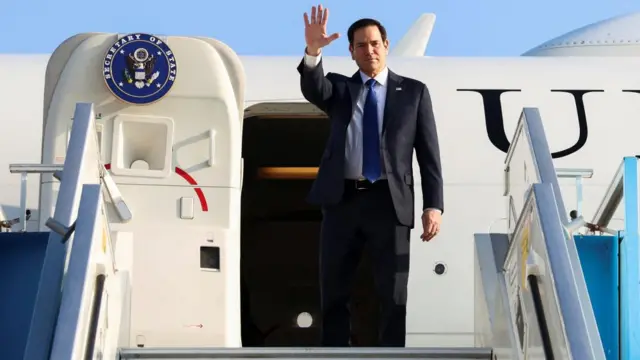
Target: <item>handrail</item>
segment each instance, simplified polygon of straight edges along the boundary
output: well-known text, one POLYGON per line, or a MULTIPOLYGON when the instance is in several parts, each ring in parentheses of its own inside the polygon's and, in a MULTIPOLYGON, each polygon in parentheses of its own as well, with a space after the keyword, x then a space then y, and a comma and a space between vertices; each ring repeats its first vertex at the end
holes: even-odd
MULTIPOLYGON (((87 279, 96 278, 98 289, 102 284, 100 275, 115 273, 114 254, 110 239, 103 201, 103 185, 112 199, 118 213, 125 221, 131 218, 131 214, 101 161, 93 116, 93 104, 78 103, 76 107, 65 163, 61 172, 59 166, 36 164, 14 164, 11 168, 14 172, 31 173, 54 172, 62 182, 56 203, 54 216, 47 220, 46 225, 51 229, 41 277, 25 352, 24 360, 32 360, 49 358, 72 359, 79 358, 83 355, 93 357, 93 348, 85 343, 96 335, 97 327, 103 332, 102 324, 98 324, 96 319, 87 319, 82 316, 91 306, 95 294, 87 279)), ((94 306, 93 315, 99 314, 100 303, 94 306)))
POLYGON ((593 169, 584 169, 560 168, 556 168, 556 173, 558 178, 573 178, 575 183, 576 191, 576 218, 582 214, 583 188, 582 180, 586 178, 592 178, 594 172, 593 169))
MULTIPOLYGON (((574 302, 569 306, 581 308, 580 318, 564 325, 578 327, 569 331, 580 333, 583 337, 579 342, 585 346, 589 346, 591 356, 583 359, 604 359, 604 352, 580 261, 575 243, 569 238, 567 230, 570 222, 558 181, 558 173, 567 176, 567 169, 555 169, 540 114, 538 108, 523 108, 508 152, 505 161, 505 195, 510 197, 516 210, 524 209, 524 196, 533 184, 548 184, 551 189, 552 203, 555 207, 553 214, 544 215, 558 218, 563 229, 567 234, 567 239, 562 243, 556 243, 560 248, 552 251, 559 251, 562 256, 558 255, 555 260, 564 263, 553 265, 564 270, 569 269, 569 273, 555 274, 554 276, 563 276, 572 278, 571 289, 559 289, 559 291, 575 291, 574 302)), ((583 171, 571 170, 571 176, 590 175, 590 170, 583 171)), ((515 229, 511 228, 509 232, 513 235, 515 229)), ((506 209, 511 214, 511 208, 506 209)), ((520 218, 520 214, 515 214, 520 218)))
POLYGON ((548 322, 545 316, 543 301, 540 288, 540 281, 538 276, 532 274, 527 276, 527 282, 531 290, 534 309, 538 323, 538 326, 540 330, 541 339, 545 360, 555 360, 548 322))
POLYGON ((64 166, 61 164, 10 164, 9 169, 11 173, 35 173, 39 174, 46 173, 54 173, 57 171, 62 171, 64 166))
POLYGON ((558 180, 557 172, 553 164, 550 148, 548 144, 540 114, 538 108, 529 108, 525 107, 522 111, 509 149, 505 159, 505 170, 506 176, 505 191, 505 195, 509 195, 510 185, 509 174, 512 170, 514 160, 518 160, 525 165, 525 173, 523 177, 527 179, 523 185, 525 189, 534 183, 548 182, 552 186, 556 200, 556 206, 561 217, 563 224, 568 224, 568 215, 562 198, 558 180), (528 163, 530 169, 528 175, 526 167, 528 163), (526 153, 520 154, 523 150, 526 153))
POLYGON ((98 274, 95 278, 94 282, 93 301, 90 313, 90 317, 87 336, 84 345, 85 347, 84 360, 93 360, 96 344, 98 337, 99 323, 100 315, 103 310, 102 306, 102 302, 105 291, 105 286, 106 276, 103 274, 98 274))
MULTIPOLYGON (((19 221, 22 225, 21 231, 26 231, 27 211, 26 207, 27 191, 26 183, 28 174, 43 174, 52 173, 57 180, 62 181, 63 171, 63 165, 57 164, 10 164, 10 173, 21 173, 21 203, 20 208, 22 214, 19 221)), ((115 207, 116 212, 123 222, 127 222, 131 220, 132 216, 131 210, 123 199, 116 185, 111 176, 102 163, 98 162, 98 166, 100 175, 100 180, 105 187, 115 207)), ((52 224, 53 219, 48 219, 45 224, 52 229, 48 224, 52 224)))
POLYGON ((577 168, 556 168, 556 171, 558 178, 592 178, 594 172, 593 169, 577 168))
POLYGON ((623 197, 623 189, 624 159, 623 161, 615 172, 614 176, 607 189, 596 211, 592 221, 593 224, 602 227, 607 227, 609 224, 621 202, 623 197))
MULTIPOLYGON (((77 216, 83 184, 100 184, 100 170, 94 166, 100 159, 95 132, 94 111, 93 104, 83 103, 77 103, 74 115, 75 120, 72 127, 66 159, 63 168, 64 178, 60 185, 60 190, 56 201, 55 210, 53 218, 65 227, 70 225, 77 216)), ((63 282, 67 256, 67 246, 72 242, 65 244, 61 244, 62 235, 51 231, 41 272, 41 280, 39 284, 26 345, 24 360, 37 360, 49 357, 49 347, 41 344, 51 344, 56 326, 60 326, 58 315, 60 310, 61 299, 60 289, 74 282, 63 282)), ((36 165, 33 167, 42 170, 43 166, 36 165)))
POLYGON ((63 165, 33 164, 9 164, 9 170, 11 174, 20 173, 21 175, 20 204, 20 214, 19 221, 22 226, 21 231, 26 231, 27 211, 26 207, 27 193, 27 186, 28 174, 36 174, 53 173, 54 177, 58 178, 60 173, 63 169, 63 165))
POLYGON ((551 275, 553 280, 547 279, 546 283, 548 287, 543 295, 544 315, 551 324, 549 337, 555 342, 555 354, 557 358, 566 358, 574 360, 602 360, 606 359, 600 337, 594 340, 590 337, 588 324, 589 312, 593 316, 593 309, 575 305, 582 302, 577 282, 572 270, 567 247, 570 242, 565 239, 568 235, 556 211, 555 196, 550 183, 538 183, 531 186, 515 230, 513 239, 510 245, 505 263, 506 278, 514 278, 514 273, 521 273, 517 280, 520 286, 526 286, 528 276, 538 268, 545 268, 542 273, 551 275), (531 254, 536 252, 537 256, 531 256, 531 254))
POLYGON ((88 346, 87 341, 95 338, 98 325, 97 318, 99 314, 104 284, 100 277, 105 275, 106 267, 95 260, 101 258, 94 255, 99 252, 100 240, 95 240, 101 236, 101 229, 105 224, 102 216, 103 202, 101 185, 97 184, 82 185, 82 190, 77 219, 77 227, 69 257, 69 263, 66 273, 50 354, 50 359, 79 359, 86 355, 93 356, 94 345, 88 346), (88 313, 88 317, 82 315, 88 313))

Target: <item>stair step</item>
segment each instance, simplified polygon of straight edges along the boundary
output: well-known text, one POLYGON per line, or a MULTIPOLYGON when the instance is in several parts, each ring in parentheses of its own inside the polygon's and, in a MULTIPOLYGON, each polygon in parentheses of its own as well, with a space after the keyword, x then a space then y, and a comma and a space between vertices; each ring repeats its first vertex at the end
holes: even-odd
POLYGON ((120 359, 146 359, 150 360, 163 359, 257 359, 261 358, 276 359, 429 359, 466 360, 473 359, 492 360, 493 351, 489 348, 461 348, 456 348, 128 348, 120 350, 120 359))

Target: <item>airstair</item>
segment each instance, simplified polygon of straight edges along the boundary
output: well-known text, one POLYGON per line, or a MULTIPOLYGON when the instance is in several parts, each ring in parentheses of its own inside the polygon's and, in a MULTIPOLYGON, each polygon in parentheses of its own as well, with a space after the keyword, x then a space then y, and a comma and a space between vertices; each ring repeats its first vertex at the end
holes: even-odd
MULTIPOLYGON (((43 142, 52 151, 48 164, 12 164, 10 171, 22 174, 24 200, 26 174, 37 173, 43 177, 40 210, 41 232, 26 232, 26 201, 19 221, 11 227, 18 232, 0 233, 0 259, 5 271, 0 308, 4 320, 0 324, 2 359, 46 360, 91 359, 371 359, 511 359, 630 360, 640 358, 637 330, 640 323, 638 237, 639 229, 638 158, 626 157, 592 222, 586 222, 581 214, 567 214, 557 177, 576 177, 578 184, 588 171, 554 168, 538 109, 523 108, 505 165, 505 192, 509 224, 507 233, 475 234, 476 310, 475 348, 321 348, 241 347, 240 340, 238 293, 237 257, 224 242, 238 234, 204 228, 211 233, 211 246, 197 245, 200 254, 198 272, 191 272, 180 262, 169 270, 181 273, 179 277, 170 272, 157 274, 135 263, 142 256, 148 263, 156 258, 189 257, 165 238, 186 240, 191 234, 149 221, 162 212, 135 180, 117 183, 110 173, 148 176, 147 183, 156 188, 166 185, 161 178, 175 169, 167 168, 176 145, 167 140, 175 125, 164 118, 140 120, 133 115, 115 120, 112 163, 104 163, 101 152, 104 130, 93 102, 75 103, 69 139, 59 141, 60 128, 56 128, 56 140, 43 142), (178 314, 184 318, 192 311, 207 310, 208 321, 223 324, 204 335, 186 329, 180 333, 166 330, 178 314), (624 204, 625 227, 619 230, 607 229, 618 205, 624 204), (143 170, 121 167, 124 158, 147 158, 149 167, 143 170), (208 273, 219 273, 223 267, 226 282, 214 283, 208 273), (160 296, 167 296, 166 306, 148 312, 160 296), (583 228, 602 235, 575 235, 583 228), (138 137, 126 132, 133 128, 145 130, 138 137), (157 153, 147 156, 143 145, 152 147, 157 153), (181 346, 153 346, 158 343, 181 343, 181 346), (202 347, 188 344, 215 343, 220 345, 202 347), (227 258, 226 269, 220 260, 221 252, 227 258), (63 164, 55 164, 62 148, 63 164), (194 293, 186 297, 185 288, 194 293)), ((217 198, 236 197, 241 169, 238 148, 230 141, 217 144, 214 130, 198 127, 198 141, 203 139, 210 145, 202 147, 209 160, 195 165, 212 169, 222 146, 224 172, 213 173, 214 180, 227 185, 215 188, 217 198)), ((232 57, 222 58, 226 48, 211 40, 208 45, 218 50, 216 79, 229 79, 229 86, 212 90, 212 98, 225 105, 223 113, 235 121, 244 99, 228 96, 230 87, 241 88, 243 81, 221 72, 236 61, 232 57)), ((182 198, 170 215, 189 219, 189 200, 182 198)), ((82 91, 74 81, 59 81, 60 93, 82 91)), ((219 205, 216 214, 236 214, 238 207, 219 205)), ((59 107, 51 107, 48 122, 64 116, 59 107)), ((199 100, 181 99, 181 105, 199 108, 199 100)), ((62 72, 54 66, 48 74, 62 72)), ((96 44, 89 42, 88 53, 96 44)))
POLYGON ((14 352, 16 359, 222 359, 270 358, 275 359, 406 359, 494 359, 491 347, 463 348, 355 348, 349 349, 329 348, 155 347, 144 346, 144 339, 140 339, 139 346, 121 346, 129 343, 131 311, 130 294, 137 289, 132 284, 126 265, 119 265, 120 260, 129 261, 126 247, 120 250, 111 235, 107 204, 116 204, 113 208, 120 218, 127 221, 134 215, 99 158, 93 104, 81 103, 76 106, 67 155, 68 160, 63 166, 13 165, 13 171, 52 173, 61 182, 54 215, 44 223, 52 232, 13 232, 6 235, 19 238, 15 243, 24 244, 31 233, 37 239, 38 251, 28 254, 13 252, 33 265, 42 261, 41 274, 32 280, 30 290, 21 295, 25 298, 36 298, 32 304, 32 317, 25 310, 20 316, 23 320, 19 330, 27 334, 24 355, 14 352), (41 344, 52 344, 50 348, 41 344))
MULTIPOLYGON (((638 161, 636 157, 625 158, 593 222, 589 225, 580 217, 570 221, 560 214, 564 207, 539 115, 536 109, 524 109, 506 167, 506 194, 512 198, 509 234, 476 234, 476 264, 478 276, 477 312, 485 317, 477 321, 477 348, 408 348, 404 349, 370 348, 335 349, 331 348, 182 348, 126 347, 128 314, 127 305, 131 284, 126 270, 120 270, 116 259, 126 259, 111 239, 105 208, 108 202, 119 204, 119 217, 129 218, 133 215, 97 156, 93 104, 77 104, 69 146, 68 160, 62 168, 49 167, 41 170, 55 173, 61 184, 54 216, 46 221, 50 233, 11 232, 3 234, 2 241, 12 252, 2 251, 7 260, 13 257, 32 263, 43 262, 41 275, 33 270, 23 278, 33 286, 20 294, 7 289, 3 293, 17 294, 25 309, 33 305, 33 317, 22 311, 20 324, 2 325, 28 331, 23 357, 18 351, 10 353, 17 359, 238 359, 258 358, 357 359, 630 359, 639 354, 633 336, 638 322, 637 295, 638 161), (624 199, 626 222, 624 233, 606 229, 616 208, 624 199), (614 235, 578 236, 573 241, 570 233, 585 225, 614 235), (590 244, 596 244, 599 257, 594 263, 590 244), (534 171, 528 176, 523 175, 524 164, 534 171), (616 292, 618 275, 620 279, 620 294, 616 292), (523 195, 525 200, 518 204, 517 197, 523 195), (618 272, 618 251, 620 255, 620 268, 618 272), (528 182, 515 183, 518 178, 528 182)), ((20 165, 13 168, 35 172, 39 166, 20 165)), ((9 311, 7 298, 3 297, 3 311, 9 311)), ((14 262, 13 269, 26 267, 14 262)))

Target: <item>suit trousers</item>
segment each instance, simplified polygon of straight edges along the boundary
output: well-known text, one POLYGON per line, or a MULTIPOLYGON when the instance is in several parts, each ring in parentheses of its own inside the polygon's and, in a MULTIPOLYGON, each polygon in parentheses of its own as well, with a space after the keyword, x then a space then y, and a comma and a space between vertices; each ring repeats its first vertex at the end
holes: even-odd
POLYGON ((322 319, 321 345, 329 347, 349 347, 351 315, 349 307, 355 274, 364 250, 370 251, 376 292, 381 308, 379 330, 379 345, 386 347, 404 347, 406 334, 406 310, 410 247, 410 228, 399 224, 394 208, 387 180, 380 180, 363 190, 356 189, 354 181, 345 181, 345 191, 342 201, 336 205, 324 206, 320 245, 320 280, 322 319))

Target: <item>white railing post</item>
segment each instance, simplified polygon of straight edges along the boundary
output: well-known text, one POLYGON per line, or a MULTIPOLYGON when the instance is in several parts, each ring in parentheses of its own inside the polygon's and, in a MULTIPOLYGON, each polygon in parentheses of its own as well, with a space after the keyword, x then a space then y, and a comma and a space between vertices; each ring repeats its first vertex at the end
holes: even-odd
POLYGON ((18 218, 21 225, 21 231, 26 231, 27 227, 26 223, 28 219, 26 204, 27 200, 27 186, 28 174, 40 174, 53 173, 54 175, 61 172, 63 168, 63 165, 26 164, 10 164, 9 169, 11 174, 19 173, 21 176, 20 201, 20 215, 18 218))
POLYGON ((583 179, 588 178, 592 178, 593 174, 593 169, 584 169, 562 168, 557 168, 556 173, 558 178, 573 178, 575 183, 576 191, 576 209, 575 209, 577 213, 575 218, 580 217, 582 214, 583 190, 583 179))

